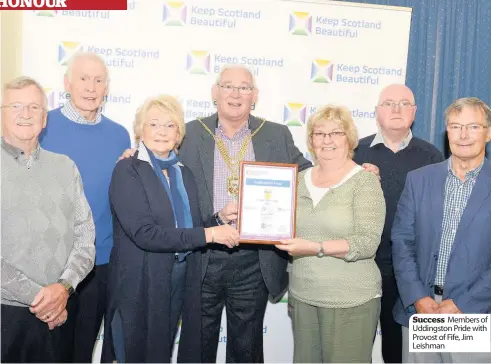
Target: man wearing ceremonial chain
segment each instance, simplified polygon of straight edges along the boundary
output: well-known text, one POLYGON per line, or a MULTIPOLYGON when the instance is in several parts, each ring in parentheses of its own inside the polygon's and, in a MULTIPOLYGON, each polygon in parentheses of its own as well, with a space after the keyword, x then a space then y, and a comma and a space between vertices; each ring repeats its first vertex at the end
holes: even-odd
MULTIPOLYGON (((294 144, 292 136, 287 126, 268 121, 251 115, 258 98, 258 92, 253 75, 247 68, 239 65, 226 65, 222 69, 211 91, 218 112, 206 118, 192 121, 186 124, 187 133, 179 152, 179 157, 194 173, 198 187, 200 207, 203 221, 212 221, 218 224, 236 224, 239 169, 240 161, 256 161, 298 164, 300 171, 312 166, 294 144)), ((263 362, 263 321, 268 298, 275 303, 283 296, 288 284, 288 276, 286 271, 288 256, 273 246, 243 244, 232 249, 210 243, 203 256, 202 321, 203 362, 215 362, 219 337, 222 312, 225 306, 227 315, 227 339, 226 362, 263 362)))

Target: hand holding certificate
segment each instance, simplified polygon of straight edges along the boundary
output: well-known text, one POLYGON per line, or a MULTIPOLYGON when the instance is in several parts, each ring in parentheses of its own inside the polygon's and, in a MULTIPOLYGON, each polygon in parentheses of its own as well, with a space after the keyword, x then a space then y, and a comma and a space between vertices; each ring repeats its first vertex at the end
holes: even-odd
POLYGON ((271 163, 267 162, 241 162, 239 189, 239 200, 238 227, 241 243, 277 244, 280 240, 294 238, 295 236, 297 182, 298 176, 298 165, 294 164, 271 163))

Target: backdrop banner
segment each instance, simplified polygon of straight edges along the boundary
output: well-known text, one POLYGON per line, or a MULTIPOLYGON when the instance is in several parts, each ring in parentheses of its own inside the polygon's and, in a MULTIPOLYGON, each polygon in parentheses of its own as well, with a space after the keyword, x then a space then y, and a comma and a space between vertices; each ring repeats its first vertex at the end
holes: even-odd
MULTIPOLYGON (((92 51, 103 57, 109 69, 110 79, 109 93, 104 106, 105 115, 125 126, 133 137, 132 125, 136 110, 148 96, 168 94, 178 97, 184 107, 186 122, 216 112, 211 97, 211 88, 222 65, 229 63, 240 63, 250 68, 256 77, 259 99, 253 114, 290 127, 296 145, 310 159, 306 146, 306 122, 317 107, 327 104, 342 104, 350 109, 357 126, 360 138, 377 132, 374 109, 381 89, 391 83, 404 83, 405 79, 411 15, 411 9, 339 2, 262 0, 178 1, 128 0, 128 11, 29 11, 24 14, 22 41, 23 51, 23 74, 38 79, 47 91, 50 110, 62 105, 70 98, 63 88, 63 78, 68 60, 78 51, 92 51)), ((293 342, 285 297, 280 303, 268 305, 264 326, 265 362, 292 362, 293 342)), ((225 362, 226 325, 224 319, 220 339, 218 361, 225 362)), ((378 336, 374 346, 374 362, 382 362, 378 336)), ((100 342, 94 353, 94 362, 100 361, 100 342)))

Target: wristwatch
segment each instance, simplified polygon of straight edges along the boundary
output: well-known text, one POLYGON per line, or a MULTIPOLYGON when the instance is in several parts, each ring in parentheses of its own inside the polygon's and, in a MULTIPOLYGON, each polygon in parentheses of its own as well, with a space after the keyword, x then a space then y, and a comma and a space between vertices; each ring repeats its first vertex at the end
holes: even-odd
POLYGON ((63 285, 63 286, 67 291, 69 297, 74 293, 74 289, 70 283, 63 279, 59 279, 57 282, 63 285))
POLYGON ((318 258, 319 256, 319 258, 324 256, 324 251, 322 242, 319 243, 320 248, 318 253, 317 256, 318 258))
POLYGON ((225 225, 225 222, 220 218, 219 213, 220 212, 218 212, 214 214, 214 217, 218 225, 225 225))

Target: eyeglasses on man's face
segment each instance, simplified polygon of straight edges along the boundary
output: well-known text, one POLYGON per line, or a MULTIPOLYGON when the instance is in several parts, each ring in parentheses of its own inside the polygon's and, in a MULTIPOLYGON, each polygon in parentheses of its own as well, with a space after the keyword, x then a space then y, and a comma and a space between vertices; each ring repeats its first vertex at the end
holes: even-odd
POLYGON ((385 100, 387 101, 383 101, 379 106, 380 106, 387 109, 395 109, 396 106, 398 106, 402 109, 408 109, 414 106, 416 106, 407 100, 402 100, 398 102, 397 102, 390 100, 385 100))
POLYGON ((483 124, 477 123, 465 124, 467 125, 456 123, 451 123, 447 125, 447 130, 452 133, 461 133, 464 128, 469 134, 477 134, 481 132, 483 130, 488 128, 488 126, 483 124))
POLYGON ((227 94, 231 94, 236 88, 240 94, 245 95, 249 95, 253 92, 254 88, 255 87, 249 86, 234 86, 227 84, 217 84, 217 86, 221 89, 223 93, 227 94))
POLYGON ((18 114, 22 112, 23 112, 24 108, 27 108, 28 112, 34 115, 38 115, 45 111, 45 109, 41 106, 35 103, 30 103, 32 104, 25 105, 22 103, 18 102, 14 102, 7 105, 3 105, 0 107, 5 108, 9 108, 13 113, 18 114))

